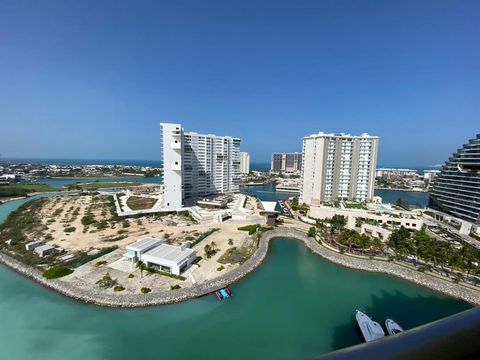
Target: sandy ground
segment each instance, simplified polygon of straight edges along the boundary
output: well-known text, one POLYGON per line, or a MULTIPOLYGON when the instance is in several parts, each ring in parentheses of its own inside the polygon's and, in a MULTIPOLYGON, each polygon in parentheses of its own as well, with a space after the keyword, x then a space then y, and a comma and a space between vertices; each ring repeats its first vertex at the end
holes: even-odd
POLYGON ((74 285, 88 290, 95 289, 101 292, 118 294, 127 293, 140 293, 141 287, 149 287, 153 293, 169 291, 172 285, 179 285, 183 288, 189 287, 196 283, 201 283, 214 278, 238 266, 238 264, 223 265, 223 270, 217 270, 222 265, 216 261, 231 247, 228 243, 229 238, 233 240, 233 246, 248 246, 253 244, 253 239, 247 232, 236 230, 242 223, 221 223, 221 229, 207 237, 193 248, 202 259, 195 265, 191 267, 182 275, 187 278, 183 281, 164 276, 143 271, 143 277, 137 267, 122 256, 125 252, 124 247, 97 259, 75 269, 74 273, 61 279, 74 285), (126 289, 121 292, 114 292, 113 288, 107 289, 101 288, 95 283, 108 273, 117 283, 126 289), (214 242, 218 251, 209 260, 204 253, 204 246, 214 242), (101 262, 106 262, 106 264, 96 265, 101 262), (129 279, 130 274, 135 276, 129 279))
MULTIPOLYGON (((80 250, 98 249, 115 245, 119 246, 118 250, 96 259, 75 269, 74 273, 62 279, 86 289, 97 289, 102 292, 113 293, 113 288, 103 290, 95 283, 107 273, 126 289, 115 294, 130 293, 138 293, 142 287, 148 287, 154 292, 169 291, 171 285, 179 285, 183 288, 212 279, 238 266, 238 264, 223 264, 224 269, 218 270, 222 265, 217 260, 231 247, 253 246, 254 240, 247 232, 238 230, 238 226, 251 225, 253 221, 239 221, 229 220, 220 224, 216 223, 198 224, 181 215, 168 215, 160 217, 148 216, 137 219, 128 219, 110 222, 111 218, 107 197, 89 196, 73 196, 48 199, 40 212, 41 222, 48 228, 42 234, 48 243, 60 247, 69 253, 80 250), (154 236, 176 245, 193 239, 213 228, 220 229, 207 237, 193 248, 202 259, 187 271, 185 281, 174 279, 157 274, 152 274, 144 271, 142 277, 139 270, 127 260, 122 260, 126 246, 145 236, 154 236), (87 213, 92 213, 97 222, 108 220, 107 228, 99 230, 93 225, 84 226, 80 220, 87 213), (205 254, 204 246, 213 242, 217 251, 209 260, 205 254), (71 227, 76 228, 71 233, 64 231, 71 227), (99 261, 107 264, 97 266, 99 261), (128 223, 128 227, 124 227, 124 222, 128 223), (132 273, 134 278, 127 278, 132 273), (233 245, 228 244, 231 238, 233 245)), ((251 208, 256 209, 255 200, 249 200, 251 208)))
POLYGON ((176 215, 167 215, 160 218, 153 216, 146 216, 139 219, 127 219, 113 223, 109 223, 107 228, 99 230, 94 225, 84 226, 81 222, 82 217, 89 212, 93 214, 96 221, 109 220, 110 216, 106 200, 98 199, 104 197, 80 196, 65 197, 48 199, 47 203, 41 210, 41 221, 48 228, 43 235, 49 244, 56 245, 67 251, 74 251, 95 248, 103 248, 117 245, 122 248, 142 237, 151 236, 163 238, 168 242, 176 244, 189 240, 194 240, 201 234, 210 229, 216 227, 222 227, 222 236, 215 235, 215 241, 219 246, 222 238, 236 238, 240 232, 235 229, 245 223, 238 222, 231 226, 227 223, 219 224, 197 224, 185 217, 176 215), (74 232, 64 232, 71 227, 75 227, 74 232), (128 227, 124 227, 124 223, 128 223, 128 227), (78 215, 73 214, 78 211, 78 215))

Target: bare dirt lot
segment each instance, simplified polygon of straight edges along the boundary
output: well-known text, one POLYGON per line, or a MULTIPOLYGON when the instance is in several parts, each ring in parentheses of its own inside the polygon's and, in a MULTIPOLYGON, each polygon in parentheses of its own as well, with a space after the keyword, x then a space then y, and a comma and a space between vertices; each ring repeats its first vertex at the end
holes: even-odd
POLYGON ((238 263, 218 263, 219 258, 229 249, 237 248, 254 250, 256 245, 254 238, 246 232, 237 228, 251 223, 231 220, 220 224, 216 223, 198 224, 187 216, 178 214, 156 215, 125 219, 115 216, 111 195, 87 195, 48 199, 39 211, 38 217, 43 225, 41 234, 36 233, 50 244, 60 247, 67 252, 88 251, 105 248, 117 245, 119 249, 80 266, 70 275, 62 279, 83 288, 108 293, 138 293, 143 286, 155 292, 169 291, 175 285, 186 287, 214 278, 233 268, 238 267, 238 263), (144 271, 142 275, 137 267, 122 258, 126 246, 143 237, 153 236, 172 244, 178 244, 188 241, 193 241, 213 228, 219 228, 193 247, 201 259, 184 274, 186 280, 180 280, 144 271), (96 283, 108 274, 117 286, 121 286, 124 290, 115 292, 113 286, 102 288, 96 283), (213 251, 205 252, 207 244, 213 251))

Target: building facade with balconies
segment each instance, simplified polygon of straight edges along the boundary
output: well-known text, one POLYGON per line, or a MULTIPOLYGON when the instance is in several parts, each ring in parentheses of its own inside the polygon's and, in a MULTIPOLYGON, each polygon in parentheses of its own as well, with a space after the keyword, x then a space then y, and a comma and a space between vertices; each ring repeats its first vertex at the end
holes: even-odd
POLYGON ((324 202, 332 202, 338 200, 372 201, 374 193, 374 184, 379 137, 366 134, 355 136, 344 134, 328 134, 320 133, 304 137, 302 159, 302 181, 300 201, 309 205, 317 206, 324 202))
POLYGON ((271 172, 276 173, 300 173, 302 164, 302 153, 294 152, 296 153, 272 153, 271 166, 271 172))
POLYGON ((433 185, 430 191, 429 206, 434 209, 470 222, 476 225, 480 225, 480 134, 478 134, 449 158, 443 166, 440 173, 435 177, 433 185))
POLYGON ((172 124, 162 123, 161 127, 164 170, 164 186, 165 190, 164 201, 164 207, 176 209, 186 206, 193 205, 196 199, 211 195, 238 192, 240 179, 240 139, 229 136, 204 135, 193 132, 185 132, 180 124, 172 124), (181 135, 177 136, 179 131, 181 135))

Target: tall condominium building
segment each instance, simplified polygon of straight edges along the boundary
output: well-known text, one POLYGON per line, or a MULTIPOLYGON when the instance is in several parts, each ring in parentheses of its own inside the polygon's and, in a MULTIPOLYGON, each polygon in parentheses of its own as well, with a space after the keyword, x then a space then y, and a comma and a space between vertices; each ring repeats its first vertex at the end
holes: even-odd
POLYGON ((245 152, 240 152, 240 173, 243 174, 249 174, 250 172, 250 158, 249 153, 245 152))
POLYGON ((296 152, 294 153, 272 153, 271 167, 271 171, 276 173, 293 172, 300 172, 302 164, 302 154, 296 152))
POLYGON ((373 198, 375 173, 379 138, 365 134, 354 136, 343 134, 329 134, 321 133, 304 137, 303 146, 302 181, 300 201, 309 205, 317 206, 322 202, 331 202, 339 199, 361 201, 368 201, 373 198))
POLYGON ((480 133, 477 136, 455 152, 446 162, 443 166, 440 173, 436 177, 432 188, 430 192, 429 202, 429 206, 433 208, 480 226, 480 133))
POLYGON ((164 170, 163 180, 164 188, 164 207, 174 209, 192 205, 196 199, 208 195, 239 191, 240 165, 240 139, 228 136, 204 135, 193 132, 185 132, 180 124, 160 123, 163 155, 162 155, 164 170))

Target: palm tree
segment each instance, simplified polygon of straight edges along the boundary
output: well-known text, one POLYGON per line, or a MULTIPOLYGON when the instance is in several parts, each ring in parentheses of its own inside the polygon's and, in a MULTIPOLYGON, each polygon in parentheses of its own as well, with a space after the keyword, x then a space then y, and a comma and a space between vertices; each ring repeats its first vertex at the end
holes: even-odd
POLYGON ((217 244, 213 241, 212 241, 210 245, 211 247, 211 251, 214 252, 215 252, 217 248, 216 247, 217 244))
POLYGON ((141 274, 141 278, 143 278, 143 271, 147 269, 147 267, 145 263, 143 261, 139 260, 140 261, 137 261, 136 265, 139 269, 141 274))
POLYGON ((347 222, 346 218, 344 216, 340 215, 334 215, 331 220, 332 230, 333 231, 338 230, 342 230, 345 226, 347 222))

